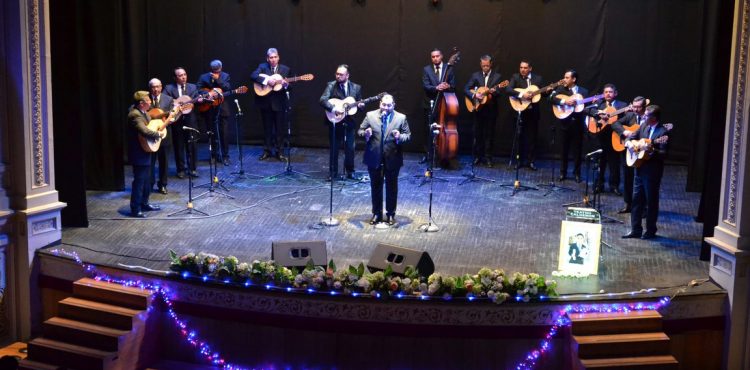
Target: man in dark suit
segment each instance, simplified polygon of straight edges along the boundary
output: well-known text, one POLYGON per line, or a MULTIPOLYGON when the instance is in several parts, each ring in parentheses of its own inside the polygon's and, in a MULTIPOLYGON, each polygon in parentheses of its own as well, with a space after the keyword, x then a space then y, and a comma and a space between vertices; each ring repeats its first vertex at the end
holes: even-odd
POLYGON ((151 139, 158 139, 164 136, 165 130, 155 131, 151 130, 147 127, 150 119, 147 113, 151 106, 152 102, 147 91, 136 91, 133 96, 134 104, 130 108, 128 116, 128 128, 127 132, 128 144, 128 159, 133 169, 133 180, 131 188, 130 207, 130 217, 142 218, 146 217, 143 211, 152 211, 161 209, 158 205, 149 204, 150 188, 147 184, 150 179, 152 164, 152 153, 143 149, 139 140, 139 136, 151 139))
MULTIPOLYGON (((612 130, 621 136, 621 140, 626 141, 637 132, 633 125, 641 126, 647 103, 647 99, 641 96, 637 96, 631 103, 631 111, 625 112, 616 122, 612 124, 612 130)), ((623 193, 623 198, 625 206, 617 212, 622 214, 631 212, 634 176, 634 167, 627 166, 625 156, 627 151, 623 150, 620 154, 620 160, 624 178, 623 193)))
POLYGON ((568 254, 570 258, 568 262, 572 264, 583 264, 584 260, 582 255, 582 251, 587 249, 587 247, 584 243, 584 237, 582 233, 578 233, 575 238, 574 242, 569 244, 568 254))
POLYGON ((256 96, 256 103, 260 110, 262 118, 264 131, 264 151, 258 160, 265 160, 272 156, 282 161, 286 161, 286 157, 282 154, 282 136, 285 131, 289 101, 288 92, 288 84, 285 78, 291 75, 291 69, 287 66, 283 65, 279 63, 280 59, 277 49, 273 48, 268 48, 266 62, 260 63, 256 69, 251 75, 251 79, 255 82, 264 86, 273 87, 280 84, 284 87, 278 91, 272 91, 264 96, 256 96))
MULTIPOLYGON (((567 177, 568 161, 571 149, 574 163, 574 168, 573 173, 576 182, 581 182, 581 161, 582 143, 584 128, 586 124, 585 119, 586 115, 582 112, 574 112, 564 119, 559 119, 561 142, 561 164, 559 181, 564 181, 567 177)), ((577 71, 570 69, 565 72, 562 85, 556 88, 550 95, 550 100, 552 104, 574 107, 578 104, 573 95, 579 94, 584 98, 588 96, 588 90, 582 87, 577 85, 577 71)))
POLYGON ((622 238, 632 238, 651 239, 656 237, 657 228, 656 224, 659 210, 659 192, 664 169, 664 161, 668 151, 668 142, 667 129, 660 121, 661 109, 656 104, 646 107, 643 119, 644 123, 629 139, 626 143, 626 147, 641 150, 648 150, 642 139, 650 139, 653 146, 651 155, 649 159, 635 169, 633 200, 631 216, 631 231, 622 238), (643 234, 642 219, 645 206, 646 212, 646 230, 643 234))
MULTIPOLYGON (((150 187, 153 188, 156 183, 157 191, 163 194, 167 194, 168 174, 168 159, 167 152, 171 149, 170 140, 163 140, 157 152, 152 156, 151 177, 150 187), (156 178, 156 161, 159 167, 158 174, 158 182, 156 178)), ((168 114, 173 106, 173 99, 166 94, 162 93, 163 86, 160 80, 154 78, 149 81, 149 88, 151 103, 151 108, 157 108, 168 114)), ((168 137, 172 135, 172 131, 171 126, 167 126, 166 131, 168 137)))
MULTIPOLYGON (((187 127, 197 129, 195 114, 193 109, 190 113, 181 115, 179 119, 172 125, 172 141, 174 148, 174 153, 177 172, 177 177, 183 179, 187 174, 191 176, 197 177, 196 165, 197 160, 196 147, 195 142, 187 143, 190 134, 182 128, 187 127), (189 169, 186 163, 185 159, 186 153, 189 159, 189 169)), ((168 84, 165 88, 164 93, 175 100, 183 96, 187 96, 193 99, 197 96, 197 85, 187 82, 187 74, 184 68, 178 66, 174 71, 174 83, 168 84)))
POLYGON ((432 147, 432 130, 430 127, 434 120, 430 116, 433 104, 437 106, 437 96, 439 92, 455 92, 455 80, 453 68, 448 68, 447 64, 443 62, 443 54, 437 47, 430 52, 431 63, 423 68, 422 80, 423 88, 425 92, 423 103, 425 123, 420 131, 423 135, 425 142, 425 150, 426 154, 419 163, 427 163, 431 167, 433 150, 432 147))
MULTIPOLYGON (((226 128, 230 112, 228 100, 226 99, 217 107, 213 107, 200 115, 208 131, 212 131, 212 147, 215 152, 210 154, 218 161, 223 163, 226 166, 230 165, 226 128), (216 123, 217 117, 220 122, 216 123)), ((198 89, 203 89, 210 90, 215 88, 219 88, 224 92, 231 91, 230 75, 222 70, 223 66, 221 60, 213 60, 210 64, 211 72, 203 73, 196 84, 198 89)))
POLYGON ((603 92, 604 98, 591 107, 583 111, 589 116, 598 121, 595 126, 597 130, 595 134, 600 147, 603 152, 599 157, 598 166, 599 170, 594 191, 595 193, 604 192, 605 171, 609 169, 609 185, 612 192, 618 195, 623 194, 619 191, 620 175, 620 162, 619 153, 613 149, 611 140, 612 134, 612 127, 606 123, 609 117, 605 112, 606 109, 613 109, 617 110, 626 107, 627 103, 616 99, 617 95, 617 90, 614 84, 609 83, 604 86, 603 92))
MULTIPOLYGON (((538 133, 538 127, 540 119, 540 111, 539 102, 529 104, 527 108, 520 112, 520 135, 518 144, 520 163, 515 164, 520 167, 526 165, 532 170, 537 171, 535 164, 536 144, 538 133)), ((521 60, 519 67, 519 73, 513 74, 505 91, 510 97, 528 100, 532 98, 532 92, 519 92, 514 89, 525 89, 533 85, 541 89, 543 81, 543 77, 532 72, 533 68, 528 60, 521 60)), ((514 117, 514 127, 519 117, 517 113, 514 117)))
POLYGON ((410 140, 410 129, 405 115, 395 111, 395 103, 393 96, 385 94, 380 102, 380 109, 368 112, 358 131, 359 136, 365 137, 366 144, 363 161, 367 166, 370 178, 373 216, 370 223, 375 224, 383 221, 382 213, 383 203, 383 185, 385 179, 386 197, 386 223, 391 226, 396 225, 395 213, 397 205, 398 187, 398 176, 403 163, 402 144, 410 140))
MULTIPOLYGON (((334 124, 327 121, 329 132, 329 138, 331 149, 329 166, 330 164, 329 182, 332 177, 338 177, 338 166, 339 146, 342 140, 344 144, 344 167, 347 179, 354 179, 355 132, 356 130, 356 124, 353 116, 346 115, 342 106, 335 107, 328 101, 331 99, 337 99, 342 100, 348 97, 352 97, 356 101, 362 100, 361 93, 361 86, 349 80, 349 67, 344 64, 337 67, 335 75, 335 80, 328 82, 326 88, 320 98, 320 103, 326 111, 345 115, 344 119, 335 125, 335 138, 333 137, 334 129, 334 124)), ((360 103, 357 108, 363 108, 364 104, 360 103)))
MULTIPOLYGON (((492 92, 487 95, 489 101, 483 106, 474 112, 474 129, 473 162, 475 165, 483 162, 490 168, 493 164, 492 159, 494 144, 495 128, 498 111, 497 96, 497 92, 492 92)), ((465 84, 464 92, 469 99, 480 100, 485 97, 481 92, 477 92, 477 88, 486 87, 491 89, 500 83, 501 78, 501 74, 492 70, 492 57, 486 54, 480 58, 480 71, 473 73, 466 85, 465 84)))

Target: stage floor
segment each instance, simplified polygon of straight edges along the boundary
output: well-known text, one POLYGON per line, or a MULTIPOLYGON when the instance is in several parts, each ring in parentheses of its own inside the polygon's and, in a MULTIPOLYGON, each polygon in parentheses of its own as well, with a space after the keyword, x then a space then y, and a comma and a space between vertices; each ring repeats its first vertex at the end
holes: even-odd
MULTIPOLYGON (((459 185, 468 169, 469 156, 461 157, 462 169, 435 171, 445 182, 435 181, 433 188, 433 220, 441 229, 435 233, 422 233, 418 227, 428 221, 429 185, 420 186, 423 167, 417 163, 421 155, 408 153, 399 179, 398 228, 376 229, 368 224, 371 214, 369 183, 344 181, 334 183, 332 215, 342 223, 335 227, 320 226, 320 220, 329 215, 330 183, 324 182, 328 169, 328 152, 324 149, 292 149, 292 169, 311 175, 306 177, 255 178, 237 179, 229 173, 239 169, 237 151, 232 147, 232 166, 219 166, 219 178, 224 180, 232 199, 214 194, 205 195, 194 201, 195 208, 211 215, 207 217, 166 217, 171 213, 185 208, 188 197, 188 179, 176 179, 172 162, 167 195, 153 193, 150 202, 162 205, 162 211, 149 213, 146 219, 128 219, 131 169, 126 167, 126 190, 121 192, 88 192, 89 227, 63 229, 63 247, 78 252, 86 262, 122 268, 168 270, 168 249, 181 253, 204 251, 224 256, 233 255, 244 261, 270 258, 272 241, 326 240, 328 257, 340 267, 367 261, 375 245, 382 242, 428 252, 435 264, 436 272, 447 274, 475 273, 481 267, 501 268, 508 272, 536 272, 558 281, 560 294, 634 291, 646 288, 670 288, 708 277, 708 263, 699 260, 702 224, 693 221, 701 194, 685 192, 687 169, 683 166, 668 166, 662 183, 658 238, 649 241, 619 238, 629 230, 629 215, 615 214, 623 205, 622 197, 606 192, 601 197, 604 214, 625 223, 604 223, 602 257, 598 276, 581 279, 551 277, 552 271, 557 270, 561 224, 566 215, 563 204, 582 200, 585 184, 569 180, 559 184, 575 190, 549 193, 544 188, 516 193, 500 184, 514 183, 515 171, 506 169, 507 159, 499 160, 494 168, 477 167, 476 174, 497 182, 475 182, 459 185)), ((257 160, 261 148, 245 146, 243 170, 249 175, 269 176, 284 171, 285 164, 274 159, 261 162, 257 160)), ((537 161, 538 171, 519 170, 521 185, 548 183, 552 177, 552 160, 537 161)), ((201 148, 197 186, 209 180, 206 149, 201 148)), ((355 161, 358 176, 367 175, 359 150, 355 161)), ((206 190, 195 188, 193 197, 206 190)))

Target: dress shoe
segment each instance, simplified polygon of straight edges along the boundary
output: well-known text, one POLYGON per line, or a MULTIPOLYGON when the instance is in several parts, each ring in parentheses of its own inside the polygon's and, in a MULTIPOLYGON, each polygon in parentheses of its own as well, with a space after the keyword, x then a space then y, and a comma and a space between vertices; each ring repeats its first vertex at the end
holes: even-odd
POLYGON ((146 218, 146 215, 141 211, 137 211, 139 212, 132 212, 128 215, 131 217, 136 218, 146 218))
POLYGON ((598 186, 593 190, 594 194, 603 193, 603 188, 602 186, 598 186))
POLYGON ((558 181, 562 181, 561 182, 566 180, 566 176, 564 175, 560 175, 558 179, 558 181))
POLYGON ((373 215, 369 223, 372 225, 374 225, 378 223, 382 222, 382 216, 380 215, 373 215))
POLYGON ((645 232, 641 237, 641 239, 647 240, 649 239, 653 239, 657 237, 655 233, 645 232))
POLYGON ((185 177, 185 172, 183 171, 178 171, 176 175, 177 178, 180 179, 184 179, 185 177))
POLYGON ((492 160, 488 158, 489 159, 486 159, 485 163, 488 168, 491 168, 495 165, 494 164, 492 160))
POLYGON ((166 186, 159 186, 159 190, 158 188, 159 193, 167 195, 168 193, 166 186))
POLYGON ((259 158, 260 161, 263 161, 269 158, 270 158, 270 153, 264 151, 262 155, 259 158))
POLYGON ((626 239, 635 238, 641 238, 641 234, 636 233, 632 232, 629 233, 624 235, 620 238, 626 239))
POLYGON ((616 213, 620 214, 624 214, 632 212, 631 211, 630 207, 627 206, 621 209, 616 213))
POLYGON ((534 162, 530 162, 528 165, 528 168, 533 171, 537 171, 537 167, 535 166, 534 162))
POLYGON ((144 211, 157 211, 161 210, 161 207, 159 205, 153 204, 144 204, 146 205, 142 205, 141 208, 144 211))
POLYGON ((619 196, 622 196, 622 192, 616 187, 613 187, 612 190, 613 193, 619 196))
POLYGON ((284 162, 287 161, 287 157, 282 154, 280 154, 280 153, 276 155, 276 158, 280 161, 284 162))
POLYGON ((230 165, 230 161, 228 157, 226 158, 224 158, 222 162, 224 166, 228 166, 230 165))
POLYGON ((198 172, 195 170, 194 170, 190 172, 190 176, 194 178, 195 178, 199 177, 198 172))
POLYGON ((387 215, 386 218, 386 222, 389 226, 393 226, 397 223, 395 217, 395 215, 387 215))

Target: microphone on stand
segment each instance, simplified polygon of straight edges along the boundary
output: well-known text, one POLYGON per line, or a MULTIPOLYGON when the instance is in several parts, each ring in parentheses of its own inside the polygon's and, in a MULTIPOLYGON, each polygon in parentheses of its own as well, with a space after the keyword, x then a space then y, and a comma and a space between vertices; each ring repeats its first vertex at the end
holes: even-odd
POLYGON ((191 131, 200 134, 200 131, 194 128, 187 126, 182 126, 182 130, 187 131, 191 131))
POLYGON ((598 155, 602 153, 603 153, 603 149, 600 149, 593 151, 585 155, 587 156, 584 157, 589 158, 598 155))
POLYGON ((234 99, 234 101, 237 107, 238 113, 239 114, 241 115, 242 113, 241 108, 237 99, 234 99))

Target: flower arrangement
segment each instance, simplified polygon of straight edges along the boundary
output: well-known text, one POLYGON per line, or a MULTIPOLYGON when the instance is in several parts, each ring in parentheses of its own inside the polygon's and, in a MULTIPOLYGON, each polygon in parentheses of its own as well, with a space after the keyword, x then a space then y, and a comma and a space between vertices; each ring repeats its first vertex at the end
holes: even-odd
POLYGON ((270 284, 304 290, 317 290, 339 292, 346 294, 368 294, 379 297, 400 296, 429 297, 484 299, 500 304, 512 297, 519 301, 527 302, 557 295, 555 281, 547 280, 541 275, 534 273, 527 274, 515 273, 508 277, 502 269, 481 268, 476 274, 466 274, 458 276, 445 276, 437 272, 425 278, 412 266, 408 266, 402 274, 395 274, 389 265, 384 271, 368 272, 363 263, 338 270, 332 259, 327 266, 314 266, 311 261, 302 271, 281 266, 272 260, 266 261, 255 260, 250 263, 241 262, 234 256, 222 257, 206 253, 190 253, 180 256, 170 249, 171 269, 174 271, 240 283, 249 281, 262 284, 270 284))

